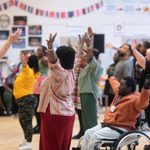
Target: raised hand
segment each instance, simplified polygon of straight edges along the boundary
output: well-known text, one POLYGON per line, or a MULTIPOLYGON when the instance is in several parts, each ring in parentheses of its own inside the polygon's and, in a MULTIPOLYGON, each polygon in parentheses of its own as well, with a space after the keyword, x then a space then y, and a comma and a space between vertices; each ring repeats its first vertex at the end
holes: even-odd
POLYGON ((87 35, 89 34, 85 34, 85 35, 84 39, 87 47, 90 48, 91 48, 91 41, 89 36, 87 35))
POLYGON ((85 33, 82 37, 79 33, 78 38, 79 36, 78 46, 79 50, 82 50, 84 46, 86 34, 85 33))
POLYGON ((22 33, 22 29, 19 29, 19 27, 15 33, 10 32, 8 39, 8 41, 12 42, 10 43, 16 42, 21 35, 22 33))
POLYGON ((132 40, 131 45, 132 50, 136 49, 137 44, 138 44, 137 40, 132 40))
POLYGON ((68 38, 67 42, 68 46, 72 47, 73 48, 70 38, 68 38))
POLYGON ((47 41, 47 43, 48 49, 52 49, 53 48, 53 44, 55 40, 57 33, 53 34, 55 35, 50 34, 49 37, 49 39, 45 41, 47 41))
POLYGON ((21 60, 23 68, 24 67, 27 65, 28 61, 28 60, 30 56, 26 54, 22 55, 22 60, 21 60))
POLYGON ((107 48, 115 48, 113 47, 115 46, 110 43, 109 43, 104 46, 107 48))
POLYGON ((145 82, 143 87, 146 89, 150 89, 150 74, 147 74, 146 79, 145 77, 145 82))

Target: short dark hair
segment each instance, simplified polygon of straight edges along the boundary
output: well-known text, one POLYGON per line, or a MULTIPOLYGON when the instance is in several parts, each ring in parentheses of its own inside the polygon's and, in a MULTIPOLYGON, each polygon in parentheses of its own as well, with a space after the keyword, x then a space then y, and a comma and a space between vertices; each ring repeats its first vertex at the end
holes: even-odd
POLYGON ((47 48, 43 45, 41 45, 41 46, 44 56, 47 56, 48 55, 47 48))
POLYGON ((125 45, 127 45, 131 54, 133 54, 131 45, 127 43, 125 43, 119 47, 121 48, 125 45))
POLYGON ((75 51, 69 46, 61 46, 57 48, 56 52, 57 56, 59 59, 61 65, 64 69, 68 69, 69 70, 73 69, 74 65, 75 55, 75 51))
POLYGON ((142 43, 146 49, 150 48, 150 43, 147 41, 145 41, 142 43))
POLYGON ((100 53, 97 49, 93 49, 93 56, 94 56, 97 61, 100 53))
POLYGON ((131 88, 131 91, 134 92, 135 92, 136 88, 136 84, 135 80, 131 77, 129 76, 127 76, 123 78, 124 81, 125 79, 127 87, 131 88))
POLYGON ((31 55, 28 60, 28 63, 29 67, 33 69, 35 74, 36 73, 39 71, 39 65, 37 56, 33 55, 31 55))

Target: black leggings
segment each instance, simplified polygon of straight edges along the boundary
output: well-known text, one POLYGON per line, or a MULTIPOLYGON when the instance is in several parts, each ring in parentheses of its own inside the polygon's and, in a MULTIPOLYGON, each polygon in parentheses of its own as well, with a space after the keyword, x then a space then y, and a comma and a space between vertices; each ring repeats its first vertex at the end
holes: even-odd
POLYGON ((39 99, 40 95, 39 94, 35 94, 35 95, 37 99, 37 105, 35 109, 35 114, 37 125, 38 126, 40 127, 40 114, 41 113, 37 112, 38 105, 39 103, 39 99))
POLYGON ((78 109, 75 108, 76 112, 78 116, 80 128, 79 134, 82 134, 80 135, 84 134, 83 131, 82 116, 81 113, 82 110, 78 109))
POLYGON ((7 110, 7 106, 4 100, 4 94, 3 96, 5 89, 3 86, 0 86, 0 109, 4 109, 7 110))

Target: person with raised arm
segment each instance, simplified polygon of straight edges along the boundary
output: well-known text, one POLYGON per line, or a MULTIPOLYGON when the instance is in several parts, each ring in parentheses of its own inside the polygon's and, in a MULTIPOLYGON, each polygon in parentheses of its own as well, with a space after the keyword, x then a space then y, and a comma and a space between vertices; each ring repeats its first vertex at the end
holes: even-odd
POLYGON ((92 128, 87 130, 84 135, 83 140, 81 147, 81 150, 94 150, 95 144, 96 142, 101 140, 104 139, 118 139, 122 133, 128 132, 131 131, 135 131, 136 127, 137 119, 140 116, 142 111, 147 107, 149 102, 150 88, 150 75, 147 75, 146 79, 141 92, 136 92, 136 85, 135 80, 131 77, 127 76, 122 78, 120 82, 111 74, 109 74, 109 81, 112 87, 115 94, 115 96, 109 108, 105 113, 103 123, 100 124, 92 128))
POLYGON ((150 48, 146 50, 146 54, 144 57, 136 48, 137 43, 138 42, 134 41, 132 43, 132 50, 133 54, 135 57, 137 61, 137 62, 143 69, 141 78, 142 78, 141 82, 139 86, 139 90, 140 92, 145 81, 146 75, 149 74, 150 74, 150 48))
MULTIPOLYGON (((145 53, 145 56, 136 49, 137 45, 137 43, 138 42, 134 41, 132 43, 132 50, 135 57, 137 61, 137 65, 138 63, 141 68, 142 66, 141 77, 139 83, 139 91, 141 91, 143 86, 144 85, 147 74, 150 74, 150 48, 147 49, 145 53)), ((149 127, 150 127, 150 103, 147 108, 145 110, 145 118, 147 122, 149 127)))
POLYGON ((85 66, 81 73, 80 72, 78 81, 80 96, 82 112, 81 110, 82 117, 83 131, 83 133, 88 129, 96 125, 97 125, 97 102, 99 95, 98 82, 103 70, 97 60, 100 53, 92 48, 90 40, 88 36, 85 37, 85 41, 86 47, 85 46, 84 56, 83 53, 80 57, 80 58, 82 61, 82 65, 84 64, 85 66))
POLYGON ((37 101, 35 96, 33 93, 33 87, 38 77, 40 76, 38 62, 38 58, 34 55, 28 56, 28 52, 27 52, 23 54, 22 59, 22 67, 21 71, 16 78, 14 85, 13 94, 15 98, 15 100, 18 106, 18 112, 19 122, 22 128, 24 135, 24 139, 19 145, 19 146, 18 150, 27 150, 25 149, 31 150, 32 148, 32 139, 33 133, 32 120, 34 115, 34 111, 37 104, 37 101))
POLYGON ((16 42, 14 41, 18 41, 17 40, 20 36, 22 32, 22 29, 19 29, 19 27, 15 33, 11 33, 11 31, 8 38, 3 44, 3 45, 0 46, 0 58, 3 57, 10 47, 12 43, 16 42))
POLYGON ((134 71, 135 67, 134 69, 134 64, 133 60, 131 56, 132 56, 132 52, 131 45, 130 45, 126 43, 120 46, 122 47, 119 48, 115 47, 111 44, 107 45, 108 48, 111 48, 117 50, 118 53, 120 58, 119 62, 116 65, 114 71, 114 75, 118 80, 119 82, 123 77, 128 76, 134 77, 134 73, 135 75, 134 71))
POLYGON ((38 112, 40 112, 41 123, 40 130, 40 144, 39 149, 42 150, 69 150, 70 148, 71 139, 72 135, 73 127, 75 117, 75 113, 74 106, 72 98, 72 94, 74 87, 74 83, 75 77, 73 67, 74 69, 75 52, 71 47, 67 46, 61 46, 57 48, 55 53, 53 48, 53 44, 57 34, 55 33, 54 35, 50 34, 48 41, 47 39, 48 53, 48 63, 50 71, 48 75, 41 84, 40 91, 41 89, 40 98, 40 99, 38 107, 38 112))

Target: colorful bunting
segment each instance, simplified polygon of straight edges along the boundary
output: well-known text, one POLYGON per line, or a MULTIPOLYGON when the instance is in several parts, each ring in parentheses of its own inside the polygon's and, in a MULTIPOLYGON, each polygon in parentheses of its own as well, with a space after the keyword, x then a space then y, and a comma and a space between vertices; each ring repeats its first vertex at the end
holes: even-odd
POLYGON ((3 3, 3 8, 6 10, 8 7, 7 3, 3 3))
POLYGON ((74 11, 69 11, 68 14, 69 19, 70 18, 74 16, 74 11))
POLYGON ((38 8, 33 8, 35 7, 31 6, 19 1, 20 0, 9 0, 5 3, 0 4, 0 11, 8 9, 13 6, 18 7, 20 9, 32 14, 34 14, 38 16, 44 16, 52 18, 67 18, 78 17, 82 15, 85 15, 92 12, 97 10, 101 8, 102 6, 102 2, 103 4, 102 0, 99 0, 101 1, 97 3, 92 5, 85 8, 80 9, 72 11, 64 12, 65 11, 61 12, 57 12, 53 11, 42 10, 38 8))
MULTIPOLYGON (((38 16, 43 16, 53 18, 58 18, 62 19, 69 18, 77 17, 91 13, 98 10, 103 7, 103 0, 99 0, 97 3, 93 4, 91 4, 91 5, 84 8, 79 9, 75 10, 67 11, 69 12, 65 11, 59 12, 44 10, 37 8, 34 7, 26 4, 23 2, 18 1, 20 0, 7 0, 7 2, 0 4, 0 11, 2 11, 8 9, 13 6, 18 7, 18 8, 27 12, 31 14, 34 14, 38 16)), ((146 6, 143 8, 138 6, 138 8, 135 8, 135 11, 139 12, 143 12, 145 13, 150 12, 150 7, 146 6)), ((123 11, 121 12, 125 11, 123 7, 119 8, 117 8, 117 11, 123 11)))

